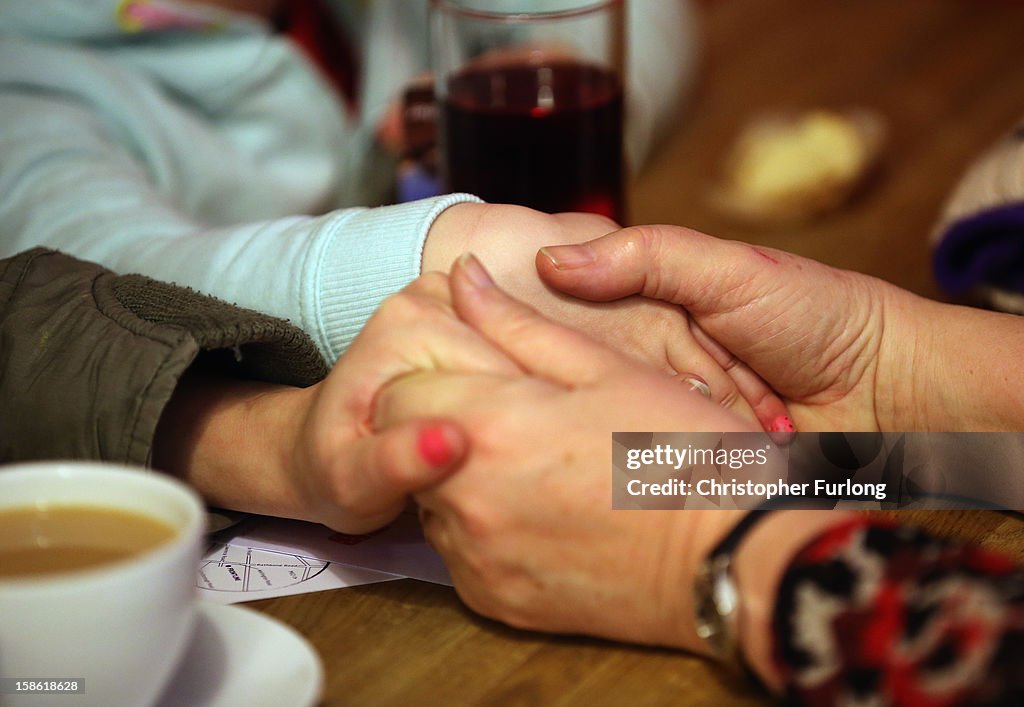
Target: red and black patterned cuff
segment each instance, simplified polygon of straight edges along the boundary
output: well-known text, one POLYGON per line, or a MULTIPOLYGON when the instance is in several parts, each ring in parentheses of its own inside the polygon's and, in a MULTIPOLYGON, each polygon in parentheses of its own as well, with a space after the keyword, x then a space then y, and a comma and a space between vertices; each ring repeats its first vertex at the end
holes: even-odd
POLYGON ((801 550, 783 576, 773 616, 774 659, 786 683, 786 697, 794 703, 817 705, 856 704, 887 705, 1024 704, 1024 569, 1005 556, 959 541, 938 539, 919 529, 860 516, 823 533, 801 550))

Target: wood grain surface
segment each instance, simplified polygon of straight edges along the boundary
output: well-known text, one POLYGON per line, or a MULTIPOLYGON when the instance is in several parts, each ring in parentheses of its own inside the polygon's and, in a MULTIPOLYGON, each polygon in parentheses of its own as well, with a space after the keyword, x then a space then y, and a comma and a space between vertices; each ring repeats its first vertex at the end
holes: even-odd
MULTIPOLYGON (((1024 4, 991 0, 884 0, 832 1, 711 0, 697 4, 703 45, 699 82, 682 109, 672 135, 634 182, 630 195, 631 221, 682 224, 720 236, 783 248, 837 266, 873 274, 925 295, 939 296, 930 275, 927 239, 943 201, 972 159, 1024 114, 1024 4), (757 227, 732 221, 709 205, 707 191, 729 143, 744 124, 760 111, 859 106, 877 110, 888 123, 889 137, 878 173, 847 207, 810 224, 787 227, 757 227)), ((325 705, 738 705, 771 703, 759 689, 700 660, 671 651, 516 631, 470 614, 451 589, 408 579, 375 585, 257 602, 251 606, 287 622, 309 638, 322 656, 327 674, 325 705)), ((1024 558, 1024 524, 1015 516, 990 512, 921 512, 899 515, 941 533, 968 537, 1024 558)))

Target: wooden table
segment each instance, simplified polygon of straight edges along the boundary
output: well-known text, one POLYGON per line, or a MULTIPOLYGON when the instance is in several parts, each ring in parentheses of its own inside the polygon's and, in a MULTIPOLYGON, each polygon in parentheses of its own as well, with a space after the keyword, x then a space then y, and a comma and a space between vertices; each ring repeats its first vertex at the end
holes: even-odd
MULTIPOLYGON (((861 0, 854 2, 743 0, 709 0, 698 5, 704 45, 700 81, 667 144, 636 181, 631 193, 632 221, 685 224, 713 234, 782 248, 838 266, 874 274, 924 295, 938 296, 930 275, 927 238, 945 196, 974 156, 1024 114, 1024 68, 1020 40, 1024 33, 1024 5, 994 0, 861 0), (889 123, 890 138, 877 179, 846 209, 806 226, 765 229, 739 225, 716 212, 705 199, 708 180, 736 132, 755 112, 779 108, 842 107, 855 105, 877 109, 889 123)), ((672 651, 625 646, 589 639, 545 636, 512 630, 469 614, 450 588, 406 580, 259 602, 252 606, 294 626, 311 640, 322 657, 327 672, 325 705, 502 705, 763 704, 769 700, 756 689, 720 675, 709 663, 672 651)), ((904 515, 939 532, 971 537, 1024 558, 1024 524, 1015 517, 992 513, 933 512, 904 515)))

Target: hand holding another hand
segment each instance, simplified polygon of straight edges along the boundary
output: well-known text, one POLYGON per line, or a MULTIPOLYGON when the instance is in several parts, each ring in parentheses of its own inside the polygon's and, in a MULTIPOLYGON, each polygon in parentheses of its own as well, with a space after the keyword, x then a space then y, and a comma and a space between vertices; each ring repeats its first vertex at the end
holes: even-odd
POLYGON ((375 432, 370 425, 376 394, 385 383, 415 371, 455 371, 516 377, 522 373, 517 365, 455 316, 450 305, 447 277, 436 272, 418 279, 381 306, 324 381, 305 389, 250 381, 186 375, 164 413, 156 442, 157 466, 184 477, 212 504, 223 508, 314 521, 346 533, 365 533, 387 524, 406 506, 410 494, 436 484, 456 469, 467 446, 463 429, 443 420, 421 418, 375 432))
POLYGON ((628 228, 584 244, 545 248, 535 261, 543 281, 561 291, 587 299, 607 301, 637 294, 683 306, 694 320, 697 337, 710 351, 727 351, 750 367, 783 396, 800 430, 850 430, 904 429, 915 413, 900 401, 908 398, 909 375, 921 313, 935 304, 872 277, 834 268, 784 252, 718 239, 675 226, 643 226, 628 228))
POLYGON ((501 288, 553 320, 580 330, 602 343, 658 369, 690 386, 693 378, 705 384, 710 398, 749 420, 758 422, 768 430, 774 421, 787 414, 785 406, 767 384, 736 359, 709 354, 695 338, 687 312, 676 305, 638 296, 621 296, 614 301, 590 302, 557 292, 538 278, 534 262, 538 249, 546 245, 579 243, 617 230, 620 226, 605 217, 581 213, 547 214, 517 206, 490 204, 459 204, 444 211, 432 227, 424 249, 422 270, 447 272, 460 253, 472 252, 485 266, 501 288))
POLYGON ((461 596, 471 608, 516 626, 553 631, 591 634, 624 640, 700 648, 685 638, 693 635, 687 576, 719 525, 733 520, 728 512, 699 513, 615 512, 611 505, 611 432, 619 430, 682 431, 753 431, 755 426, 655 370, 603 346, 581 333, 551 322, 500 291, 473 258, 461 258, 451 273, 453 304, 457 314, 528 374, 429 372, 411 374, 384 387, 376 404, 376 425, 385 430, 424 418, 444 418, 459 424, 471 438, 463 467, 440 483, 416 492, 427 536, 444 557, 461 596), (706 514, 701 534, 691 532, 706 514))
POLYGON ((407 503, 408 495, 436 483, 456 468, 464 446, 462 431, 447 422, 423 417, 378 433, 370 428, 376 396, 387 382, 416 371, 453 371, 518 377, 519 367, 452 314, 446 276, 433 272, 415 281, 383 303, 327 378, 317 386, 301 424, 290 462, 301 506, 317 521, 344 532, 357 533, 375 529, 391 521, 407 503))

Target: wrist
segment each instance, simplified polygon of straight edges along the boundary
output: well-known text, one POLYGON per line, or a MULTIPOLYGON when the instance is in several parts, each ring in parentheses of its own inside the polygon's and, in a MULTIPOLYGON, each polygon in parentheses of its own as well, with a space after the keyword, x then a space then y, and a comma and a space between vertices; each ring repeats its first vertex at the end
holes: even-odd
POLYGON ((879 295, 882 324, 874 374, 874 395, 876 419, 880 431, 906 431, 930 429, 930 422, 936 411, 936 390, 932 388, 930 371, 935 364, 936 349, 932 345, 931 339, 937 329, 945 329, 946 325, 942 323, 941 305, 886 283, 879 295))
POLYGON ((740 598, 739 613, 736 630, 742 654, 746 663, 765 685, 775 692, 781 691, 782 682, 774 662, 774 643, 772 624, 776 598, 784 574, 799 551, 826 530, 847 521, 853 515, 847 512, 826 511, 791 510, 774 512, 754 527, 737 548, 733 558, 733 574, 740 598))
POLYGON ((247 479, 254 492, 247 502, 250 506, 246 510, 264 515, 310 520, 309 505, 302 494, 301 475, 305 470, 299 453, 303 448, 303 431, 307 415, 320 384, 304 388, 279 386, 255 392, 246 403, 246 435, 258 438, 250 448, 253 454, 247 474, 247 479))
POLYGON ((879 348, 875 385, 876 414, 881 431, 981 431, 1020 430, 1024 418, 1024 389, 1017 370, 1020 352, 1024 346, 1024 321, 1020 317, 932 301, 890 286, 882 295, 884 310, 883 340, 879 348))
POLYGON ((745 511, 715 510, 686 510, 671 513, 672 523, 665 523, 669 528, 668 539, 665 544, 665 555, 661 564, 665 571, 658 601, 654 602, 661 616, 660 625, 668 628, 670 633, 657 642, 709 657, 713 656, 710 647, 698 636, 694 592, 694 581, 703 562, 711 551, 744 515, 745 511))
POLYGON ((903 428, 935 431, 1016 431, 1024 428, 1024 388, 1019 375, 1020 352, 1024 349, 1024 319, 1018 316, 935 302, 928 302, 927 310, 920 318, 915 359, 907 364, 914 375, 914 401, 917 407, 916 426, 903 428))
POLYGON ((311 390, 259 382, 190 375, 183 379, 162 416, 154 443, 154 466, 178 476, 194 487, 207 502, 218 507, 248 512, 294 517, 301 507, 294 483, 292 454, 303 415, 304 400, 311 390))
POLYGON ((448 207, 436 217, 427 233, 423 248, 421 264, 421 273, 436 271, 448 273, 455 260, 463 253, 469 251, 473 233, 479 229, 480 222, 490 205, 476 202, 461 202, 448 207))
MULTIPOLYGON (((791 511, 776 511, 761 520, 744 535, 732 554, 731 576, 739 594, 739 606, 733 627, 743 659, 766 685, 777 692, 781 687, 781 681, 773 662, 772 618, 778 588, 785 572, 794 557, 805 545, 827 529, 846 521, 852 514, 836 511, 791 511)), ((673 627, 672 635, 657 641, 709 657, 714 656, 710 646, 697 635, 696 604, 694 597, 694 582, 702 565, 713 550, 748 512, 742 511, 712 510, 692 510, 673 514, 671 539, 666 543, 665 578, 657 606, 669 609, 661 614, 662 624, 673 627)))

